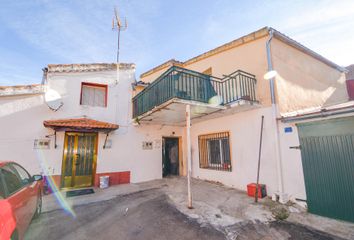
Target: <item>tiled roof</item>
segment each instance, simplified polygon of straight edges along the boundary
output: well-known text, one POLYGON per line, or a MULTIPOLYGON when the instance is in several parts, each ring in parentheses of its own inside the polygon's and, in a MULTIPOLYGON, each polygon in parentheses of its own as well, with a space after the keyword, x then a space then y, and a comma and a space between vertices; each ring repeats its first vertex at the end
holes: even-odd
POLYGON ((30 85, 26 85, 8 86, 0 86, 0 96, 6 96, 25 95, 40 94, 44 93, 44 86, 40 84, 32 84, 30 85))
MULTIPOLYGON (((88 63, 84 64, 48 64, 48 65, 47 69, 48 73, 57 73, 76 72, 86 72, 105 71, 116 70, 118 64, 116 63, 88 63)), ((135 64, 129 63, 119 63, 119 68, 122 69, 135 69, 135 64)))
POLYGON ((55 129, 62 129, 83 130, 96 130, 98 131, 103 130, 101 131, 108 130, 115 130, 119 128, 120 127, 116 124, 105 122, 95 120, 87 118, 77 118, 75 119, 65 119, 47 120, 43 122, 44 126, 47 127, 55 129))

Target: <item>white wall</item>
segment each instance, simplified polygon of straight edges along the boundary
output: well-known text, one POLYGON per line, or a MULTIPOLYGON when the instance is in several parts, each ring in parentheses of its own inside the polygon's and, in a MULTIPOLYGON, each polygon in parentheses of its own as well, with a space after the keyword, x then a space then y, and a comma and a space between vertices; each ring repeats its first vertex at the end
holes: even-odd
MULTIPOLYGON (((46 135, 52 135, 54 131, 43 126, 43 120, 73 118, 85 116, 98 120, 121 124, 126 124, 130 107, 128 104, 130 92, 128 88, 135 78, 135 72, 133 68, 129 70, 120 70, 120 82, 116 85, 113 84, 117 78, 117 71, 111 71, 92 72, 74 73, 48 73, 48 87, 59 92, 62 98, 64 104, 59 110, 55 112, 49 109, 44 102, 42 95, 4 97, 0 98, 0 124, 1 128, 0 147, 1 159, 15 161, 21 164, 33 174, 40 172, 47 172, 53 175, 60 175, 63 150, 64 136, 63 132, 57 132, 57 149, 54 149, 54 136, 50 137, 51 141, 51 145, 50 149, 37 150, 33 149, 34 139, 44 139, 46 135), (108 93, 108 103, 107 108, 86 106, 80 105, 81 82, 91 82, 96 83, 109 84, 108 93), (116 115, 116 108, 118 111, 116 115)), ((99 144, 98 160, 101 158, 103 139, 100 135, 99 144)), ((126 165, 121 168, 127 169, 126 165)))
MULTIPOLYGON (((239 113, 195 124, 191 126, 192 150, 192 173, 194 177, 220 182, 226 185, 242 190, 246 190, 247 183, 256 182, 260 131, 261 116, 264 115, 263 141, 261 158, 260 179, 260 183, 267 185, 268 196, 276 191, 278 186, 277 172, 277 168, 275 156, 275 148, 274 127, 272 123, 272 114, 270 106, 269 108, 260 108, 239 113), (232 172, 203 169, 199 168, 199 159, 198 136, 210 133, 222 132, 225 131, 230 131, 230 141, 232 168, 232 172)), ((290 146, 298 146, 299 144, 297 129, 294 124, 280 123, 279 128, 280 136, 284 192, 288 194, 291 199, 299 198, 306 199, 306 195, 303 174, 300 150, 289 149, 290 146), (293 132, 289 133, 284 133, 284 127, 292 127, 293 132)))
POLYGON ((298 146, 300 145, 299 140, 297 128, 295 124, 291 123, 283 123, 279 122, 280 143, 280 147, 282 162, 283 179, 284 191, 289 194, 291 199, 297 198, 306 200, 306 195, 304 179, 302 163, 301 154, 301 150, 297 149, 290 149, 290 147, 298 146), (285 127, 291 127, 293 132, 285 132, 285 127))
POLYGON ((59 132, 57 138, 59 145, 58 149, 54 149, 54 141, 51 142, 51 150, 34 150, 34 139, 43 139, 47 135, 53 132, 43 127, 43 120, 47 119, 52 112, 43 103, 43 97, 40 95, 35 95, 32 96, 0 97, 0 160, 16 161, 21 164, 33 174, 41 172, 40 164, 47 162, 48 166, 52 174, 56 174, 60 173, 60 168, 57 164, 61 162, 63 134, 59 132))
POLYGON ((229 186, 242 190, 246 190, 247 183, 256 182, 258 158, 259 140, 261 124, 261 115, 265 116, 264 124, 263 141, 260 175, 260 183, 266 184, 268 193, 272 193, 277 190, 276 167, 274 145, 275 142, 272 130, 271 113, 271 108, 262 108, 238 113, 232 115, 195 124, 191 127, 192 147, 192 155, 193 167, 192 165, 193 176, 203 179, 207 179, 220 182, 229 186), (199 168, 198 136, 205 134, 217 132, 230 131, 230 141, 232 168, 232 172, 228 172, 213 170, 199 168))
POLYGON ((293 47, 275 38, 271 41, 273 67, 278 73, 275 80, 277 100, 279 109, 281 115, 287 113, 310 108, 331 106, 340 103, 346 102, 348 99, 345 80, 345 74, 336 69, 293 47))

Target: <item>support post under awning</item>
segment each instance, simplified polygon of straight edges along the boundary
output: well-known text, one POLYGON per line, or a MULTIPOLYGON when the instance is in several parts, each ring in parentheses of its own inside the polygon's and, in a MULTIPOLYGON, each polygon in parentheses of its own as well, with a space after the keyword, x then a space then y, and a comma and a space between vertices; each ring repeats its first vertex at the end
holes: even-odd
POLYGON ((55 139, 54 140, 54 147, 56 150, 57 146, 57 132, 55 129, 54 135, 55 139))
POLYGON ((190 129, 191 124, 190 121, 190 105, 187 104, 186 107, 186 129, 187 147, 187 171, 188 197, 188 207, 189 209, 193 208, 192 205, 191 183, 191 148, 190 129))

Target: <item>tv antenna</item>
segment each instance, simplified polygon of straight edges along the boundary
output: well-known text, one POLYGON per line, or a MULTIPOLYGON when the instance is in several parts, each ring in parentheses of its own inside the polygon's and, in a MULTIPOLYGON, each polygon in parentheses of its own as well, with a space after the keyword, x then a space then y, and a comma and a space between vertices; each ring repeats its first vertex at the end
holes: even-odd
POLYGON ((126 30, 127 28, 127 21, 125 17, 124 19, 124 23, 123 25, 120 19, 118 11, 116 7, 114 7, 114 15, 115 15, 112 20, 112 30, 117 30, 118 35, 117 44, 117 63, 119 63, 119 59, 120 41, 120 32, 126 30))

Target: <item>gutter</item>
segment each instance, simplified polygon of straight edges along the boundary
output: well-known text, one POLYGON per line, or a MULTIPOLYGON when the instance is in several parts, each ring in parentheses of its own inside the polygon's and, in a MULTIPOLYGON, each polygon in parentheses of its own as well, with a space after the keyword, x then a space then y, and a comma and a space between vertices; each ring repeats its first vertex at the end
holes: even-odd
POLYGON ((291 117, 282 117, 278 119, 285 123, 296 122, 307 120, 309 120, 319 118, 323 118, 340 115, 354 113, 354 107, 352 106, 350 107, 346 107, 341 109, 329 110, 324 109, 318 112, 313 113, 303 114, 291 117))

